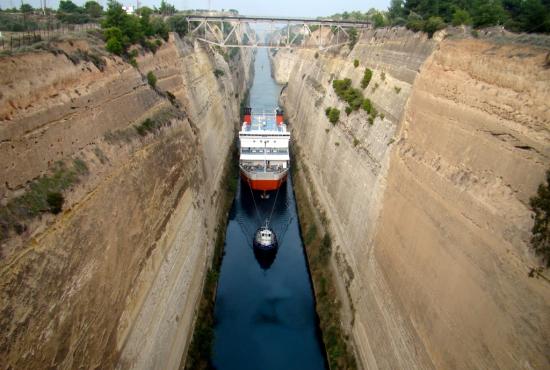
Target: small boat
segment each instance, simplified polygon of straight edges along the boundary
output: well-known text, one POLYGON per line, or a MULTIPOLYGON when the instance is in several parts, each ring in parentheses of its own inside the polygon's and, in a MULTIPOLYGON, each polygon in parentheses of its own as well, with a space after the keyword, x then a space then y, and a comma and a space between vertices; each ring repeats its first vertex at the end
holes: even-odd
POLYGON ((278 245, 277 238, 273 230, 268 227, 267 222, 266 225, 259 228, 256 232, 254 237, 253 244, 254 248, 265 251, 269 251, 276 250, 278 245))

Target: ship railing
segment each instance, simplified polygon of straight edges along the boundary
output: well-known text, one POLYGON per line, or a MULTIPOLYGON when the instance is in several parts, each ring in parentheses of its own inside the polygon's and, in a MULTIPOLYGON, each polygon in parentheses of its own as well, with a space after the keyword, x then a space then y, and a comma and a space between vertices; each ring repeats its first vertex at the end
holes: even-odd
POLYGON ((241 165, 244 170, 251 172, 260 172, 279 173, 287 170, 280 165, 271 165, 266 167, 261 165, 241 165))
POLYGON ((288 150, 284 149, 268 149, 266 152, 264 148, 252 149, 250 149, 242 148, 241 151, 242 154, 275 154, 280 155, 278 154, 284 155, 289 153, 288 150))

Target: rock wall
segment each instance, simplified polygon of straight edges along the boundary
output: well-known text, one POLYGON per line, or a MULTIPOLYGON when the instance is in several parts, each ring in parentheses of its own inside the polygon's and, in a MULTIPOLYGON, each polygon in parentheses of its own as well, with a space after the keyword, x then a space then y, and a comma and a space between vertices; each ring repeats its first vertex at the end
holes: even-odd
POLYGON ((334 263, 335 275, 340 279, 340 299, 344 301, 342 318, 351 333, 361 365, 366 368, 546 368, 550 349, 550 285, 545 278, 528 278, 530 268, 539 264, 527 246, 532 222, 527 200, 534 194, 550 161, 550 114, 548 110, 550 70, 543 68, 546 49, 500 41, 470 39, 464 35, 445 38, 443 32, 432 39, 400 29, 367 31, 352 51, 323 52, 279 50, 273 59, 273 77, 288 84, 281 98, 290 120, 294 139, 301 148, 301 159, 312 175, 312 183, 330 223, 335 242, 334 263), (351 78, 358 88, 365 66, 373 70, 373 78, 364 93, 383 115, 370 126, 365 112, 344 113, 345 105, 337 98, 331 86, 332 79, 351 78), (333 127, 324 115, 328 106, 342 110, 340 122, 333 127), (352 65, 355 59, 361 61, 358 69, 352 65))
POLYGON ((171 35, 169 40, 155 54, 140 52, 137 69, 118 58, 106 55, 93 40, 75 40, 57 45, 53 50, 0 58, 2 67, 0 105, 0 154, 3 160, 0 173, 2 206, 26 191, 31 183, 41 176, 48 174, 57 161, 83 160, 88 172, 65 192, 64 211, 56 216, 49 214, 27 221, 21 235, 12 232, 2 242, 0 297, 0 361, 6 368, 177 368, 187 347, 205 272, 212 253, 216 226, 220 218, 220 181, 239 118, 238 106, 249 81, 252 56, 247 50, 228 63, 212 50, 171 35), (142 136, 135 129, 148 118, 162 124, 142 136), (101 56, 106 65, 97 67, 82 51, 101 56), (151 70, 157 77, 157 88, 149 87, 145 76, 151 70), (216 79, 214 69, 225 69, 225 76, 216 79))

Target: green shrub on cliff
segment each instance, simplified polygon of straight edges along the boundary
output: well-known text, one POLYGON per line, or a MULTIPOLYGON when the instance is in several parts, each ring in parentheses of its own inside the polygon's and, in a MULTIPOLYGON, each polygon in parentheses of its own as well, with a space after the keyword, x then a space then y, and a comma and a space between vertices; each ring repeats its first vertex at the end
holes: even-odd
POLYGON ((432 37, 434 33, 446 27, 446 25, 444 21, 441 17, 430 17, 426 22, 424 26, 424 30, 427 34, 428 32, 429 37, 432 37))
POLYGON ((112 53, 117 55, 121 55, 123 53, 124 49, 122 44, 119 40, 115 38, 111 38, 110 40, 109 38, 106 44, 106 50, 112 53))
POLYGON ((49 210, 54 214, 57 214, 61 212, 64 201, 64 199, 63 195, 59 192, 49 192, 46 199, 49 206, 49 210))
POLYGON ((359 61, 360 60, 356 59, 354 61, 354 68, 357 68, 359 65, 359 61))
POLYGON ((335 91, 337 95, 341 98, 345 95, 346 91, 351 88, 352 81, 348 78, 341 80, 334 80, 332 84, 335 91))
POLYGON ((341 80, 333 80, 333 87, 338 97, 342 100, 348 103, 349 108, 354 111, 358 110, 362 105, 364 100, 363 95, 361 91, 352 87, 351 84, 351 80, 348 78, 341 80))
POLYGON ((147 80, 149 85, 153 88, 157 87, 156 86, 157 79, 153 72, 151 71, 150 70, 147 74, 147 80))
POLYGON ((471 17, 467 10, 460 9, 458 8, 454 11, 452 21, 453 26, 467 25, 471 25, 473 22, 471 17))
POLYGON ((332 108, 328 116, 329 120, 332 124, 336 124, 339 120, 340 116, 340 110, 336 109, 337 108, 332 108))
POLYGON ((372 78, 372 71, 366 67, 363 78, 361 81, 361 86, 364 90, 368 86, 372 78))
POLYGON ((135 127, 138 134, 142 136, 146 136, 149 132, 153 132, 158 129, 159 124, 155 121, 149 118, 148 118, 140 124, 136 126, 135 127))
POLYGON ((329 107, 325 110, 325 113, 327 117, 332 124, 336 124, 339 120, 340 115, 340 111, 337 108, 329 107))
POLYGON ((370 114, 372 110, 373 106, 372 107, 372 103, 369 98, 365 99, 364 100, 362 106, 363 110, 370 114))
POLYGON ((531 244, 536 254, 541 256, 546 265, 547 268, 550 267, 550 169, 546 173, 546 184, 539 185, 536 196, 532 197, 530 200, 530 205, 534 213, 534 224, 532 230, 531 244))

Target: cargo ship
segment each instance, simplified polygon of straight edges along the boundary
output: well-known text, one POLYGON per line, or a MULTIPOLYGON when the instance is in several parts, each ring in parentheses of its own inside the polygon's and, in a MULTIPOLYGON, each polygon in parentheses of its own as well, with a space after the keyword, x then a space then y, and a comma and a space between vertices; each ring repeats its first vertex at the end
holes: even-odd
POLYGON ((286 181, 290 164, 289 148, 290 134, 284 121, 282 109, 278 109, 273 113, 252 114, 252 108, 245 108, 242 127, 239 133, 240 158, 239 163, 241 177, 254 190, 266 192, 276 190, 286 181))

